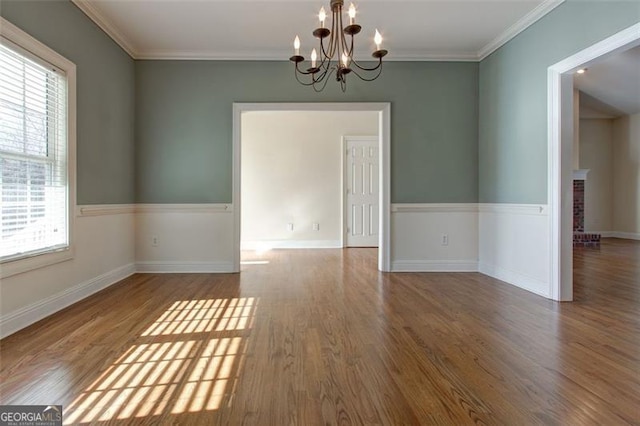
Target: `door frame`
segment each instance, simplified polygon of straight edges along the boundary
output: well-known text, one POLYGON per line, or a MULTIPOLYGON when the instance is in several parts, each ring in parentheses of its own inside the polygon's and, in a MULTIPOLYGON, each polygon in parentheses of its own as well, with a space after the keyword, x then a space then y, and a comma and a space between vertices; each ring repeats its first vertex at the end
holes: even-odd
POLYGON ((232 151, 233 155, 232 174, 233 237, 233 272, 240 272, 241 211, 241 122, 243 113, 254 111, 372 111, 378 112, 379 175, 379 229, 378 270, 388 273, 391 269, 391 236, 390 217, 391 213, 390 192, 390 142, 391 134, 390 127, 391 103, 385 103, 233 103, 232 151))
MULTIPOLYGON (((341 157, 342 174, 341 181, 341 192, 342 190, 341 203, 342 218, 341 225, 341 236, 340 240, 343 248, 347 248, 347 237, 346 239, 348 217, 347 206, 347 172, 347 147, 348 141, 367 141, 376 139, 377 135, 373 135, 369 136, 343 136, 341 146, 342 150, 341 157)), ((380 167, 380 155, 378 159, 380 167)))
POLYGON ((572 175, 573 163, 573 75, 578 69, 586 67, 608 56, 640 45, 640 22, 607 38, 553 65, 548 68, 548 163, 548 204, 550 208, 549 221, 549 293, 552 299, 562 301, 573 301, 573 238, 572 215, 573 193, 572 175))

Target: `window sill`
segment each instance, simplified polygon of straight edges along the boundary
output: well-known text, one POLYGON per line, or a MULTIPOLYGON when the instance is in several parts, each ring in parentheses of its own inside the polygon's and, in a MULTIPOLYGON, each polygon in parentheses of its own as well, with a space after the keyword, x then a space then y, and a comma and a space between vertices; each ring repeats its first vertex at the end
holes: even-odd
POLYGON ((6 278, 15 275, 28 272, 48 266, 73 259, 74 253, 72 248, 68 246, 68 248, 52 252, 45 253, 30 257, 10 261, 0 264, 0 278, 6 278))

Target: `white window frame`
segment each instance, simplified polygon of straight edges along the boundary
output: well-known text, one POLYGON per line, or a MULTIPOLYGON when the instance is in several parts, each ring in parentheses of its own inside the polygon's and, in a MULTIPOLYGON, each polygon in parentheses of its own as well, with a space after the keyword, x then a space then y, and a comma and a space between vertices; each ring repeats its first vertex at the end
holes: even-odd
POLYGON ((74 246, 75 224, 74 220, 76 201, 76 70, 75 64, 20 29, 0 16, 0 35, 14 44, 65 72, 67 80, 67 183, 67 202, 68 246, 63 249, 59 249, 38 253, 27 257, 6 261, 0 264, 0 279, 72 259, 75 253, 74 246))

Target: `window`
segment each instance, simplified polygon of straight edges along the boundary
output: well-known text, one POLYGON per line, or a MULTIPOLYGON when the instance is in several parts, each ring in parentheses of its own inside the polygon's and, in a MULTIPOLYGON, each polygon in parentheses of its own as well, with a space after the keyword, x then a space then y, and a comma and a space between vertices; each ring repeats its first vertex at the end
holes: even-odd
POLYGON ((74 124, 70 110, 70 83, 75 86, 75 66, 15 27, 2 20, 2 34, 0 46, 0 195, 2 216, 0 230, 0 261, 2 265, 2 277, 69 258, 71 245, 73 177, 70 159, 74 146, 69 135, 75 131, 70 125, 74 124), (17 266, 13 262, 31 259, 30 263, 17 266), (32 261, 37 257, 43 257, 38 261, 32 261))

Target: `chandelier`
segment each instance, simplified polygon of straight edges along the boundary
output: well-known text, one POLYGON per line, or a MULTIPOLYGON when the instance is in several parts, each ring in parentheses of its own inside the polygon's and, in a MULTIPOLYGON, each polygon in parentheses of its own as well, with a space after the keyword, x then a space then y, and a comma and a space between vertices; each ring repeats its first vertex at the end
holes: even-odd
POLYGON ((313 36, 319 39, 319 52, 314 48, 311 53, 311 66, 305 70, 301 68, 301 63, 306 60, 300 53, 300 41, 297 35, 294 41, 294 54, 290 59, 295 65, 295 75, 298 82, 306 86, 312 86, 316 92, 322 91, 333 73, 343 92, 346 90, 346 76, 351 73, 364 81, 373 81, 380 76, 382 69, 382 59, 388 52, 380 47, 382 42, 382 37, 376 28, 374 39, 376 50, 371 54, 378 62, 376 66, 370 67, 361 66, 354 58, 354 36, 360 32, 362 27, 355 23, 356 9, 352 2, 348 10, 349 20, 349 25, 344 28, 342 19, 343 0, 331 0, 330 5, 332 16, 331 29, 325 27, 326 13, 323 6, 320 10, 319 15, 320 27, 313 31, 313 36), (318 63, 318 53, 321 57, 318 63))

